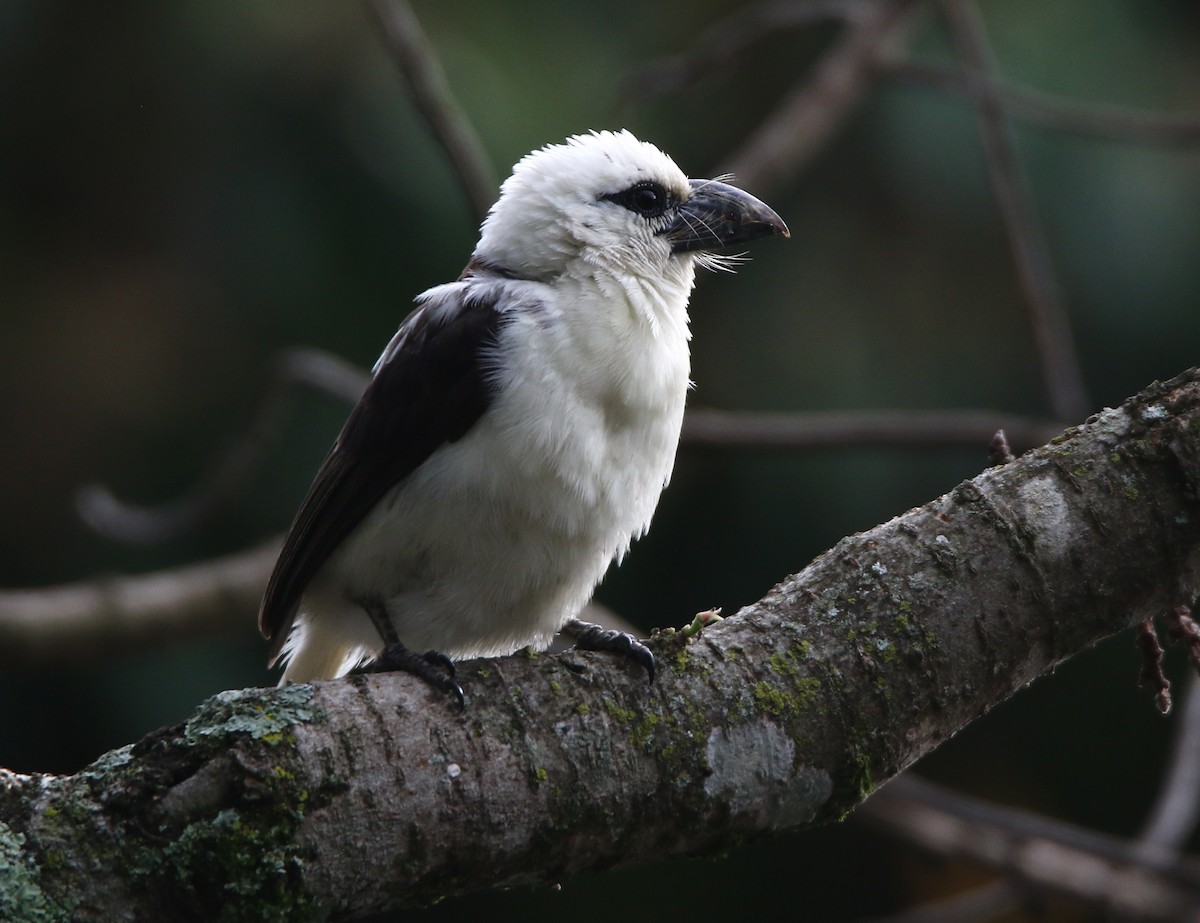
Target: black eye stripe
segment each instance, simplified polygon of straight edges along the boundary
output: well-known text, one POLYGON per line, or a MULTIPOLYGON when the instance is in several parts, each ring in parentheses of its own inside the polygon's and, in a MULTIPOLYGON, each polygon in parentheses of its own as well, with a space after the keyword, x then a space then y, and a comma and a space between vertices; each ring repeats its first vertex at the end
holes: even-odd
POLYGON ((642 181, 620 192, 605 195, 601 198, 619 205, 647 218, 659 217, 676 204, 673 198, 661 184, 651 181, 642 181))

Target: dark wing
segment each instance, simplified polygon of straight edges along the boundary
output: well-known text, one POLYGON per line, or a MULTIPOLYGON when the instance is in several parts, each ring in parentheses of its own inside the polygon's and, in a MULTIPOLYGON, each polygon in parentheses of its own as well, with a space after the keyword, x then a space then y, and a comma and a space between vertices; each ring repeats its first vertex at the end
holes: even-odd
POLYGON ((406 319, 383 354, 371 382, 350 415, 309 490, 288 533, 268 584, 260 612, 260 630, 272 642, 269 661, 273 664, 288 633, 305 587, 326 560, 388 490, 421 465, 440 446, 463 437, 488 407, 492 392, 487 348, 494 345, 502 316, 492 301, 464 299, 458 291, 424 305, 406 319))

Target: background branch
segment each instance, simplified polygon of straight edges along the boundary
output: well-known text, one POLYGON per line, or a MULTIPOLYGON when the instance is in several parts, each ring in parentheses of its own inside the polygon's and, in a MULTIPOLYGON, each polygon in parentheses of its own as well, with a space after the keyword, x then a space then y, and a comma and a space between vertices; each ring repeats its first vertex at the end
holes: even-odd
POLYGON ((437 57, 409 3, 404 0, 365 0, 377 20, 389 51, 407 80, 410 96, 425 120, 433 136, 442 148, 463 189, 476 221, 481 222, 495 199, 499 185, 478 135, 453 96, 437 57))
POLYGON ((816 66, 811 76, 806 75, 782 100, 778 106, 725 162, 717 172, 733 174, 739 184, 749 189, 766 190, 779 186, 786 179, 798 174, 823 147, 863 99, 878 74, 879 65, 892 50, 890 46, 901 39, 909 23, 909 15, 917 4, 906 0, 879 0, 869 12, 848 21, 840 38, 816 66))
POLYGON ((1009 872, 1021 882, 1040 891, 1082 901, 1094 909, 1122 918, 1169 923, 1200 920, 1200 864, 1192 860, 1148 858, 1129 842, 1010 808, 1001 808, 952 793, 908 775, 891 783, 865 805, 861 813, 874 823, 942 855, 963 856, 1009 872))
POLYGON ((978 74, 969 76, 957 69, 911 60, 897 60, 883 64, 883 71, 889 79, 901 84, 962 95, 977 100, 982 90, 993 94, 1000 102, 1007 117, 1058 132, 1114 140, 1159 145, 1193 145, 1200 142, 1200 114, 1193 112, 1149 112, 1135 109, 1093 104, 1046 93, 1002 79, 997 75, 983 80, 978 74))
POLYGON ((1166 773, 1158 797, 1138 837, 1138 857, 1165 859, 1178 855, 1196 828, 1200 813, 1200 725, 1200 685, 1194 675, 1188 675, 1187 690, 1166 773))
POLYGON ((190 494, 165 504, 141 507, 120 499, 106 485, 90 485, 80 490, 76 500, 80 516, 89 527, 106 538, 127 543, 148 544, 176 541, 197 532, 220 514, 232 508, 251 480, 261 469, 270 448, 280 440, 282 428, 293 403, 296 385, 305 385, 353 404, 361 395, 368 378, 366 371, 326 351, 294 346, 282 352, 275 360, 273 374, 252 418, 233 445, 227 448, 217 460, 212 473, 200 480, 190 494))
POLYGON ((723 411, 696 407, 687 411, 681 443, 687 446, 808 449, 871 446, 907 449, 960 446, 980 450, 981 458, 995 432, 1005 430, 1011 447, 1020 452, 1044 443, 1065 428, 1057 423, 987 410, 964 410, 828 412, 763 413, 723 411))
POLYGON ((1055 418, 1078 422, 1091 410, 1067 313, 1049 254, 1049 246, 1035 212, 1006 119, 1001 96, 994 81, 996 69, 984 25, 973 0, 942 0, 941 6, 968 81, 974 85, 971 95, 977 109, 983 150, 994 195, 1006 229, 1033 330, 1033 335, 1055 418))
POLYGON ((221 635, 242 637, 254 631, 254 618, 266 581, 278 555, 279 541, 274 540, 260 547, 188 566, 137 576, 123 576, 45 589, 0 591, 0 666, 66 665, 74 661, 87 661, 133 649, 149 649, 221 635))
MULTIPOLYGON (((0 668, 62 667, 129 652, 181 647, 214 637, 257 637, 254 620, 283 538, 275 538, 258 547, 190 565, 131 576, 117 576, 48 588, 0 591, 0 668)), ((636 632, 636 628, 605 607, 592 600, 580 617, 621 631, 636 632)))
POLYGON ((877 0, 784 0, 781 2, 761 2, 737 11, 710 27, 684 52, 649 64, 627 82, 621 95, 626 103, 682 91, 702 78, 731 64, 757 42, 786 30, 804 28, 827 21, 860 22, 873 12, 877 0))

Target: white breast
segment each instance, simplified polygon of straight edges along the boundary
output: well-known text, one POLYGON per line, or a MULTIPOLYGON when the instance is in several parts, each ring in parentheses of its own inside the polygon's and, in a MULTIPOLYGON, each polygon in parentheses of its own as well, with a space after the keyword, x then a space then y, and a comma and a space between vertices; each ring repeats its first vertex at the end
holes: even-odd
MULTIPOLYGON (((309 593, 320 596, 323 587, 359 587, 385 598, 401 641, 415 650, 437 649, 453 657, 502 654, 529 643, 542 647, 586 602, 611 561, 625 554, 632 540, 644 533, 673 467, 689 376, 686 300, 691 280, 690 271, 670 299, 658 298, 652 323, 644 313, 647 304, 627 304, 616 310, 611 295, 583 284, 504 282, 511 309, 496 346, 496 394, 489 409, 464 438, 443 448, 383 499, 333 557, 309 593)), ((364 646, 377 645, 368 624, 362 632, 364 646)))

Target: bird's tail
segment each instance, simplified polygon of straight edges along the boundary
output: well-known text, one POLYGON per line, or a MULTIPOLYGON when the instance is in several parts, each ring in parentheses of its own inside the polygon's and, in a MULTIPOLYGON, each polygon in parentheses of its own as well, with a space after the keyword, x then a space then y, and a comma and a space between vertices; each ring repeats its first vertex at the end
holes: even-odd
POLYGON ((358 644, 348 644, 344 634, 336 631, 323 631, 324 620, 301 617, 294 626, 279 657, 284 666, 284 671, 279 683, 280 687, 290 682, 301 683, 340 677, 351 670, 364 659, 364 652, 358 644))

